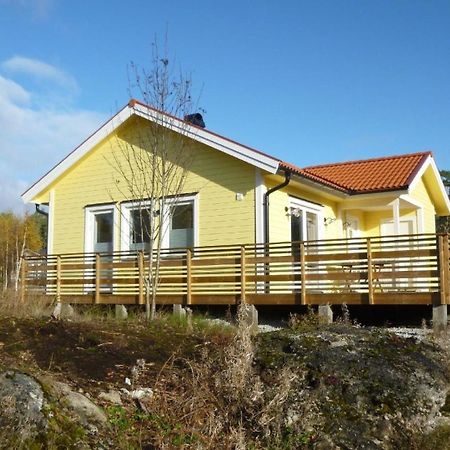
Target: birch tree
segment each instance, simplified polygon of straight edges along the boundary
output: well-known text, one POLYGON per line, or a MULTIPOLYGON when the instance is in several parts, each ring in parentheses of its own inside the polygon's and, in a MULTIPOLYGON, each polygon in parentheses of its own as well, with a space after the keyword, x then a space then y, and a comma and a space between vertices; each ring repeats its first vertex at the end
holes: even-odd
POLYGON ((39 224, 35 217, 31 215, 19 216, 11 212, 1 212, 0 217, 0 278, 3 292, 11 288, 18 289, 18 285, 20 274, 22 259, 26 251, 36 252, 42 249, 43 243, 39 228, 39 224))
POLYGON ((152 108, 148 110, 153 120, 140 120, 138 126, 132 128, 129 137, 117 140, 117 144, 112 153, 112 165, 117 176, 115 182, 122 201, 127 198, 137 213, 128 218, 135 241, 145 244, 145 298, 147 319, 153 320, 156 312, 156 298, 160 282, 162 246, 167 224, 172 211, 184 189, 188 172, 192 162, 193 153, 186 135, 188 122, 181 120, 192 111, 193 105, 191 94, 191 79, 182 72, 175 69, 169 58, 166 41, 162 50, 155 39, 152 49, 151 68, 147 70, 132 64, 130 69, 131 91, 137 93, 144 103, 152 108), (176 124, 176 132, 172 131, 176 124))

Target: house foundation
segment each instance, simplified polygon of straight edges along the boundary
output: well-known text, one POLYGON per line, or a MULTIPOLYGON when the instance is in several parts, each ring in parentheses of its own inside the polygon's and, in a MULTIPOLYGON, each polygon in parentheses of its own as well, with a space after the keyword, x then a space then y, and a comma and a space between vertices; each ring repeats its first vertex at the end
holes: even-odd
POLYGON ((115 305, 115 315, 116 319, 123 320, 127 319, 128 317, 128 313, 127 308, 123 305, 115 305))
POLYGON ((447 326, 447 305, 435 305, 437 306, 433 306, 432 318, 433 330, 436 332, 442 332, 446 330, 447 326))
POLYGON ((186 310, 182 305, 178 304, 174 304, 173 307, 173 314, 177 319, 181 320, 186 318, 186 310))
POLYGON ((329 324, 333 323, 333 312, 331 306, 327 304, 328 305, 319 305, 318 308, 318 312, 319 322, 322 324, 329 324))
POLYGON ((53 319, 69 318, 74 316, 75 312, 73 307, 69 303, 65 303, 57 302, 55 307, 51 315, 53 319))

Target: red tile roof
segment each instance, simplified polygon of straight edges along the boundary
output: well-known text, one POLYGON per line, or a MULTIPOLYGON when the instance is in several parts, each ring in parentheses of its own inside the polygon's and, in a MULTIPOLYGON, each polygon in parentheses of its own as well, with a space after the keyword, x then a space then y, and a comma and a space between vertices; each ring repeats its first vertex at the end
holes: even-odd
MULTIPOLYGON (((353 194, 406 189, 428 156, 432 155, 430 151, 408 154, 330 164, 302 168, 280 160, 263 152, 239 143, 207 129, 203 129, 205 132, 242 146, 262 155, 279 161, 279 167, 337 190, 353 194)), ((132 98, 128 104, 132 107, 137 104, 158 111, 158 110, 132 98)), ((171 116, 177 120, 181 119, 171 116)), ((170 115, 164 112, 165 115, 170 115)))
POLYGON ((361 160, 307 167, 302 169, 287 163, 281 162, 280 167, 286 169, 312 180, 349 193, 354 194, 375 192, 406 189, 419 170, 423 163, 432 153, 428 151, 424 152, 386 157, 361 160))

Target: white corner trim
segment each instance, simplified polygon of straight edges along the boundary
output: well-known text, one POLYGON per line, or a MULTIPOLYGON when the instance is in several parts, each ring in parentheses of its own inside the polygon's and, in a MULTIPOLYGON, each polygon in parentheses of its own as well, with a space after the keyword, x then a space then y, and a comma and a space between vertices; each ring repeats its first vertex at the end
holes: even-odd
POLYGON ((265 237, 264 228, 264 195, 267 190, 262 177, 261 171, 259 168, 255 168, 255 243, 260 244, 264 243, 264 235, 265 237))
POLYGON ((40 193, 76 162, 86 154, 95 146, 117 129, 120 125, 133 115, 141 117, 159 124, 218 150, 254 166, 265 170, 273 174, 277 172, 279 165, 279 160, 206 130, 191 126, 182 120, 162 113, 139 104, 133 106, 127 105, 103 125, 45 175, 22 194, 22 200, 27 203, 40 193))
POLYGON ((49 197, 48 218, 47 243, 47 254, 53 254, 54 231, 54 226, 55 204, 55 191, 53 188, 49 193, 49 197))

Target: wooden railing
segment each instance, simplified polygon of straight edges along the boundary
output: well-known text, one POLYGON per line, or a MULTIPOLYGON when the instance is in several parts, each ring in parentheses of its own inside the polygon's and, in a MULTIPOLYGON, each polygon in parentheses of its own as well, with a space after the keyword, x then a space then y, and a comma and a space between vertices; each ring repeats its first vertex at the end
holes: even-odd
MULTIPOLYGON (((450 304, 449 273, 449 235, 422 234, 416 235, 295 242, 206 247, 163 250, 157 300, 158 304, 235 304, 242 301, 251 304, 385 304, 450 304)), ((38 292, 53 296, 59 301, 73 303, 145 304, 145 281, 148 274, 148 254, 141 252, 115 252, 106 254, 68 254, 26 257, 24 261, 22 281, 25 293, 38 292)))

